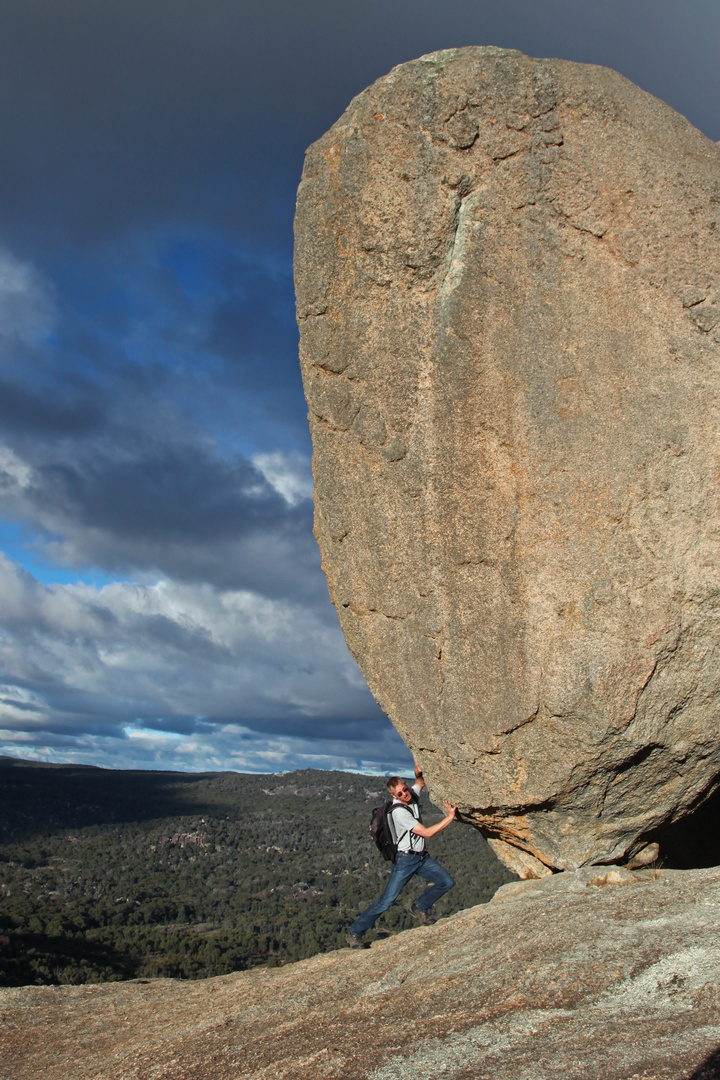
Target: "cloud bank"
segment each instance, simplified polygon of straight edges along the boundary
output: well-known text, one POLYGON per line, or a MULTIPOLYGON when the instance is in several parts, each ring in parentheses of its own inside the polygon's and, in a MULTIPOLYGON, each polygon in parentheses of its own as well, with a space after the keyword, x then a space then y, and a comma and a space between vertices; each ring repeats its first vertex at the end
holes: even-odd
POLYGON ((265 764, 284 768, 310 760, 335 766, 383 768, 385 754, 401 758, 401 744, 390 736, 380 710, 369 701, 365 684, 347 652, 339 629, 303 604, 264 598, 245 590, 221 590, 211 586, 163 581, 151 586, 119 581, 97 588, 86 585, 42 585, 5 557, 0 557, 0 592, 4 603, 0 658, 4 683, 0 688, 0 739, 6 750, 33 747, 64 755, 82 746, 85 760, 108 764, 122 758, 147 765, 195 767, 223 767, 254 769, 265 764))

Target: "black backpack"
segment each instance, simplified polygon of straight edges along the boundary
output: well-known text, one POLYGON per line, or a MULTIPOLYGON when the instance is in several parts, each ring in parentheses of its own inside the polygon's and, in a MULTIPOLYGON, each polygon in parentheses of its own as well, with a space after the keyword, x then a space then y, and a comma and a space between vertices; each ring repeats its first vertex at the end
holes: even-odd
MULTIPOLYGON (((389 816, 393 809, 404 804, 395 803, 391 800, 379 807, 373 809, 370 827, 371 836, 384 859, 391 862, 395 862, 397 851, 397 844, 390 825, 389 816)), ((417 802, 417 798, 413 792, 413 803, 417 802)))

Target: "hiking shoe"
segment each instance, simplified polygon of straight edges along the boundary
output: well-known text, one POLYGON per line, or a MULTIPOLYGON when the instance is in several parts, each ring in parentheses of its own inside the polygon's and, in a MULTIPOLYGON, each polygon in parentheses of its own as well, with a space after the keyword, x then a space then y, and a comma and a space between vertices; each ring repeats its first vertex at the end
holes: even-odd
POLYGON ((420 909, 414 901, 409 909, 412 916, 420 921, 424 925, 432 925, 436 922, 435 918, 426 911, 420 909))
POLYGON ((346 940, 349 947, 353 949, 364 949, 368 947, 361 936, 348 932, 346 936, 346 940))

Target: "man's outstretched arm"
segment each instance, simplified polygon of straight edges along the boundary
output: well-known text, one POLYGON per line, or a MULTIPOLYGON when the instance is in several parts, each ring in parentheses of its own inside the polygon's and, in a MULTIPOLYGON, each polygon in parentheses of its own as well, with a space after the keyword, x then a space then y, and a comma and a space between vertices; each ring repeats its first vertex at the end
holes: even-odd
POLYGON ((428 828, 419 823, 414 826, 411 831, 417 835, 426 839, 432 838, 433 836, 447 828, 455 818, 456 811, 456 807, 445 801, 444 805, 447 811, 447 816, 439 822, 428 828))
POLYGON ((415 781, 415 785, 421 789, 425 788, 426 784, 424 780, 423 773, 422 769, 419 768, 415 759, 413 759, 414 763, 415 781))

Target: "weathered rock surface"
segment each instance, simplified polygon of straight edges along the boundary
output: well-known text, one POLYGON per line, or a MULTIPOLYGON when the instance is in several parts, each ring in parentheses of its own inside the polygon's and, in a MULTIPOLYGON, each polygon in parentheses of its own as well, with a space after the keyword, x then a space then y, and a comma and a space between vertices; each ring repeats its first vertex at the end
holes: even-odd
POLYGON ((597 867, 502 887, 489 904, 376 943, 366 953, 343 950, 273 971, 256 971, 191 983, 170 981, 79 987, 0 990, 0 1076, 5 1080, 292 1080, 306 1076, 316 1080, 576 1080, 709 1080, 720 1075, 720 952, 717 929, 720 919, 720 870, 639 872, 597 867))
POLYGON ((358 96, 337 124, 309 150, 298 196, 295 276, 302 364, 315 452, 316 534, 345 637, 373 693, 426 770, 434 799, 449 798, 491 837, 500 856, 522 874, 621 860, 700 802, 720 773, 720 166, 720 149, 674 111, 610 70, 493 49, 471 48, 437 53, 399 67, 358 96))

